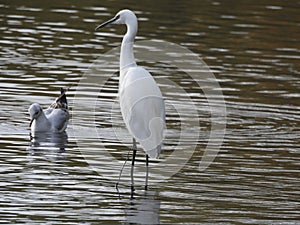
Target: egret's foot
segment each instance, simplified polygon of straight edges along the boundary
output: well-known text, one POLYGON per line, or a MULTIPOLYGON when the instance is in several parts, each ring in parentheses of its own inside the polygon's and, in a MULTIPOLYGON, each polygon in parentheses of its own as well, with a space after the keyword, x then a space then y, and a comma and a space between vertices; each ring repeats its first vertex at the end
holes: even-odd
POLYGON ((134 192, 135 190, 134 186, 132 184, 131 186, 131 192, 134 192))
POLYGON ((134 197, 134 195, 135 189, 133 185, 131 185, 131 199, 135 198, 134 197))

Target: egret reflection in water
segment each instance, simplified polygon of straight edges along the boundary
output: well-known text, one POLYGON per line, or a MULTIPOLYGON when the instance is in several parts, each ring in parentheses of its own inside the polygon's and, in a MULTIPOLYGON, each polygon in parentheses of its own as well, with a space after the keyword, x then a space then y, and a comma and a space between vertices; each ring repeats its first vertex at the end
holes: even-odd
POLYGON ((158 197, 159 193, 158 191, 145 191, 144 195, 140 196, 130 199, 129 205, 128 206, 125 210, 126 220, 129 224, 160 224, 160 217, 159 219, 161 201, 158 197))

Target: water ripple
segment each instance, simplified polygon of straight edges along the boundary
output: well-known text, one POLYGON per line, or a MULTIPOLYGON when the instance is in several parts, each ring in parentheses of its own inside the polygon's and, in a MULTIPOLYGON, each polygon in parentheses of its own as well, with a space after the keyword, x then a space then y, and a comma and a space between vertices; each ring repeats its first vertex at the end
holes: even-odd
MULTIPOLYGON (((167 114, 167 127, 164 150, 161 160, 165 160, 173 151, 186 151, 191 143, 196 145, 195 152, 182 170, 164 183, 150 186, 148 191, 137 185, 134 198, 130 200, 129 175, 130 162, 125 168, 119 194, 115 189, 113 180, 103 178, 107 174, 116 179, 131 146, 131 138, 124 126, 117 101, 118 79, 114 65, 110 65, 104 70, 96 72, 100 80, 108 74, 113 74, 103 88, 97 81, 75 88, 92 63, 112 47, 119 46, 125 29, 112 26, 94 34, 94 27, 112 16, 117 9, 114 2, 105 2, 100 6, 89 0, 84 2, 70 2, 55 1, 52 8, 43 2, 1 3, 0 29, 1 56, 0 97, 0 188, 1 192, 0 209, 1 213, 0 224, 42 224, 46 223, 57 224, 132 223, 143 224, 197 224, 201 223, 214 224, 234 223, 243 224, 297 224, 299 216, 299 163, 300 151, 299 61, 298 12, 299 4, 292 1, 277 3, 266 1, 255 4, 200 1, 178 1, 173 4, 152 2, 136 3, 125 6, 136 10, 140 19, 138 40, 153 38, 177 43, 189 48, 203 58, 214 74, 226 101, 227 115, 226 132, 223 144, 216 159, 207 170, 199 172, 198 168, 208 141, 212 122, 210 108, 201 86, 194 85, 198 82, 205 84, 201 76, 194 81, 184 72, 166 62, 156 62, 155 58, 148 62, 138 62, 151 71, 158 83, 167 78, 184 89, 186 94, 179 93, 169 84, 160 84, 166 98, 167 114), (45 108, 54 100, 61 86, 71 87, 68 94, 72 115, 66 136, 48 137, 37 140, 30 139, 27 112, 29 105, 35 101, 45 108), (185 135, 186 140, 179 144, 181 126, 189 128, 190 133, 185 135), (199 115, 194 115, 189 109, 187 98, 193 101, 199 115), (176 104, 186 109, 183 117, 175 110, 176 104), (80 139, 74 135, 79 129, 87 132, 80 139), (105 161, 107 152, 117 161, 105 161), (83 101, 81 108, 76 108, 76 101, 83 101), (89 104, 95 98, 96 102, 92 110, 89 104), (199 131, 199 140, 195 140, 193 134, 199 131)), ((144 155, 139 151, 137 168, 144 168, 144 155)), ((136 169, 137 182, 143 182, 144 172, 136 169)), ((169 56, 181 59, 182 55, 170 52, 169 56)), ((156 49, 145 46, 135 46, 151 51, 156 49)), ((161 169, 167 172, 172 169, 166 166, 161 169)), ((151 162, 152 169, 157 166, 156 162, 151 162)), ((190 65, 196 62, 186 61, 190 65)), ((201 70, 192 72, 201 74, 201 70)))

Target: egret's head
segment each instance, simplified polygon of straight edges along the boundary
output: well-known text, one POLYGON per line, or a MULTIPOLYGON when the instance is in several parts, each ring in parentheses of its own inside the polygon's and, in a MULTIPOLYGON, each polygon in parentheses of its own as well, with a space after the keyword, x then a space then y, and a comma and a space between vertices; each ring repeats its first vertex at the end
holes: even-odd
POLYGON ((32 122, 40 116, 42 112, 42 109, 40 105, 36 103, 35 103, 30 106, 28 112, 29 110, 30 118, 30 128, 32 123, 32 122))
POLYGON ((111 19, 106 22, 103 23, 97 27, 96 28, 95 30, 97 30, 104 27, 109 24, 130 24, 137 23, 137 19, 135 15, 131 10, 125 9, 120 11, 115 15, 115 17, 111 19))

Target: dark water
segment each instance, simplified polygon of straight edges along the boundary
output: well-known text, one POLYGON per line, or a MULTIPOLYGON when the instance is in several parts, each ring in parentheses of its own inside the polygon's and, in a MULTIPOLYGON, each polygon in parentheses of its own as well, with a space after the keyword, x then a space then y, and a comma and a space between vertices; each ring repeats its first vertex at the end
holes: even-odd
MULTIPOLYGON (((299 16, 300 3, 296 1, 208 1, 148 1, 139 3, 88 1, 72 1, 1 1, 0 8, 1 75, 0 80, 0 191, 0 224, 127 224, 131 223, 152 224, 169 224, 174 223, 197 224, 298 224, 300 216, 300 163, 299 121, 300 117, 299 16), (125 28, 121 26, 111 26, 99 32, 94 32, 94 28, 123 8, 132 8, 139 18, 139 31, 137 41, 142 53, 148 48, 149 54, 138 54, 139 63, 151 71, 163 91, 167 107, 167 127, 164 150, 160 160, 151 162, 150 186, 148 191, 143 190, 144 167, 142 151, 138 156, 136 179, 137 184, 134 199, 130 198, 129 177, 129 162, 125 168, 118 194, 114 187, 117 177, 130 146, 130 138, 123 125, 116 99, 118 86, 117 61, 105 64, 108 51, 119 46, 125 28), (196 86, 202 81, 202 75, 193 79, 184 71, 156 58, 146 59, 156 51, 147 45, 151 39, 162 40, 188 49, 200 57, 210 68, 220 86, 215 88, 223 93, 226 106, 226 118, 221 123, 226 123, 225 137, 216 158, 205 171, 199 171, 199 164, 209 142, 214 112, 203 87, 196 86), (41 137, 30 141, 27 109, 31 103, 37 102, 46 108, 57 95, 61 86, 71 87, 68 93, 72 117, 66 134, 41 137), (179 161, 185 166, 170 178, 176 168, 180 156, 187 157, 187 162, 179 161), (173 151, 190 155, 181 155, 173 162, 166 161, 173 151), (83 81, 87 76, 91 80, 83 81)), ((178 54, 172 54, 181 60, 187 56, 178 54)), ((191 66, 197 61, 189 61, 191 66)))

